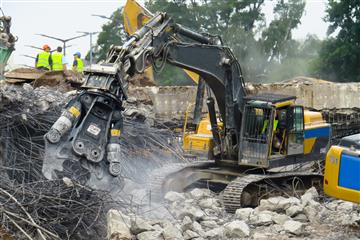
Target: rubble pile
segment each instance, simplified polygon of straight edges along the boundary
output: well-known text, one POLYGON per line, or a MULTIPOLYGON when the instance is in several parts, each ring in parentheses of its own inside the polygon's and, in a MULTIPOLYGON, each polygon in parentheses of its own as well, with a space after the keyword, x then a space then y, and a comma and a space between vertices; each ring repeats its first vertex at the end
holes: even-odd
POLYGON ((71 86, 78 86, 82 84, 84 79, 82 74, 71 70, 57 71, 46 71, 28 67, 22 68, 17 68, 4 74, 6 82, 10 84, 18 84, 29 83, 35 88, 42 86, 49 86, 57 89, 62 91, 66 91, 71 90, 71 86))
POLYGON ((6 169, 10 177, 16 179, 20 182, 37 180, 42 177, 41 170, 43 147, 43 136, 60 114, 62 106, 69 99, 71 94, 66 94, 56 91, 51 91, 44 87, 35 89, 27 83, 21 86, 2 84, 0 86, 0 126, 1 136, 0 140, 1 148, 1 166, 6 169))
POLYGON ((168 192, 165 196, 164 208, 168 209, 171 217, 167 219, 161 218, 153 219, 125 213, 114 209, 107 213, 108 235, 110 240, 124 239, 155 240, 195 239, 199 240, 208 239, 216 240, 231 239, 307 239, 358 239, 360 234, 357 230, 360 226, 360 206, 352 203, 339 200, 321 200, 315 188, 311 188, 304 195, 297 197, 274 197, 262 200, 257 208, 242 208, 237 210, 235 214, 226 213, 221 202, 221 194, 217 195, 206 189, 195 189, 186 193, 168 192))
POLYGON ((14 239, 18 240, 27 239, 87 239, 91 238, 102 239, 106 238, 106 233, 103 227, 105 222, 103 217, 106 211, 105 207, 113 203, 113 201, 106 192, 94 191, 77 184, 69 179, 59 180, 30 182, 21 184, 15 181, 8 180, 4 174, 2 174, 0 188, 0 203, 2 207, 0 214, 2 221, 2 229, 9 237, 0 239, 14 239))
POLYGON ((320 110, 322 109, 349 108, 359 107, 356 101, 359 97, 360 84, 357 82, 339 83, 308 77, 300 76, 285 81, 273 83, 257 84, 247 83, 247 89, 251 95, 266 92, 270 92, 288 95, 293 95, 297 97, 296 103, 303 106, 320 110))
POLYGON ((136 74, 136 75, 132 77, 129 81, 130 86, 136 87, 152 86, 156 86, 156 82, 152 79, 147 76, 147 74, 136 74))
POLYGON ((360 217, 360 207, 352 203, 335 200, 326 199, 314 189, 308 190, 304 195, 296 197, 275 197, 261 201, 257 208, 244 208, 237 210, 235 214, 228 214, 222 204, 221 194, 216 194, 206 189, 194 189, 186 193, 169 192, 165 196, 164 202, 153 199, 146 186, 153 170, 166 164, 186 162, 181 153, 181 148, 172 132, 156 120, 153 99, 144 97, 140 94, 131 94, 125 105, 125 119, 121 145, 123 170, 121 177, 123 184, 112 192, 91 191, 68 178, 52 181, 43 178, 41 171, 44 148, 43 136, 58 117, 66 103, 73 97, 76 91, 66 92, 47 86, 35 87, 29 84, 15 85, 0 83, 0 160, 1 164, 0 185, 0 216, 3 220, 0 230, 0 236, 7 236, 11 239, 76 239, 145 239, 149 240, 156 239, 287 239, 359 239, 360 217))
POLYGON ((138 107, 142 104, 135 99, 126 103, 128 108, 133 107, 133 113, 142 111, 143 115, 124 113, 125 117, 122 146, 123 171, 121 175, 122 183, 115 189, 110 189, 106 192, 93 191, 82 186, 68 178, 57 181, 50 181, 43 178, 42 171, 42 161, 44 153, 44 145, 43 136, 60 115, 63 108, 76 92, 62 92, 57 89, 46 86, 34 88, 31 84, 13 85, 2 82, 0 86, 0 166, 1 170, 0 181, 0 205, 5 206, 0 210, 0 214, 3 220, 0 235, 4 233, 17 239, 42 239, 41 234, 47 239, 104 239, 105 222, 103 222, 107 208, 111 206, 121 209, 139 209, 139 195, 146 197, 146 192, 142 191, 134 192, 132 186, 139 186, 144 185, 150 172, 166 163, 185 161, 180 153, 180 146, 178 142, 171 142, 170 139, 174 139, 172 132, 164 127, 161 129, 150 127, 149 122, 152 108, 148 108, 146 113, 138 107), (135 201, 132 196, 136 196, 135 201))
POLYGON ((0 211, 2 222, 1 233, 5 239, 62 239, 83 239, 87 236, 97 236, 100 240, 105 234, 101 232, 105 210, 104 205, 108 205, 112 200, 104 193, 93 191, 70 181, 57 180, 51 181, 44 179, 41 172, 43 151, 43 135, 60 114, 62 107, 71 97, 71 93, 64 93, 44 87, 34 88, 28 84, 21 86, 0 84, 0 137, 0 160, 1 164, 0 185, 0 203, 2 207, 0 211))

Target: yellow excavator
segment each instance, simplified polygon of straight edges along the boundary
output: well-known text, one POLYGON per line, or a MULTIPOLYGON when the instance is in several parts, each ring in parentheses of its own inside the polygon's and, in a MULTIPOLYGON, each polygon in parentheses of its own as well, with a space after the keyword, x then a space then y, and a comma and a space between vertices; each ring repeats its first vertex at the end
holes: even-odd
MULTIPOLYGON (((326 159, 324 177, 324 192, 330 196, 349 201, 360 203, 360 134, 343 138, 337 146, 332 146, 326 155, 326 159)), ((209 117, 202 118, 197 125, 195 132, 187 132, 188 116, 190 111, 189 108, 196 104, 191 104, 186 112, 183 134, 183 150, 187 153, 199 156, 204 156, 208 159, 212 159, 212 148, 214 147, 211 129, 211 123, 209 117)), ((124 9, 124 21, 125 29, 129 35, 136 33, 135 31, 144 26, 149 19, 154 15, 151 12, 134 0, 128 0, 124 9)), ((313 122, 323 123, 323 121, 319 113, 313 113, 307 112, 305 115, 305 124, 307 125, 313 122)), ((308 153, 312 148, 315 138, 307 138, 304 142, 304 153, 308 153)), ((195 83, 199 84, 199 75, 190 71, 185 70, 187 74, 191 77, 195 83)), ((219 120, 217 120, 219 129, 223 129, 223 123, 219 120)), ((144 73, 152 75, 152 68, 148 68, 144 73)))
POLYGON ((335 145, 330 148, 326 156, 325 168, 324 177, 324 191, 327 195, 344 200, 351 201, 351 202, 360 203, 360 134, 354 134, 356 135, 347 136, 341 139, 338 145, 335 145))
POLYGON ((121 181, 122 159, 127 156, 121 154, 120 136, 123 129, 123 103, 128 97, 128 79, 135 75, 143 73, 147 67, 165 63, 194 72, 201 77, 211 92, 206 100, 211 128, 212 140, 211 153, 215 161, 210 161, 170 166, 154 171, 149 183, 152 193, 164 193, 170 190, 182 191, 202 183, 215 190, 223 189, 223 201, 227 211, 232 212, 242 206, 254 206, 263 198, 281 194, 289 194, 322 184, 322 174, 310 171, 299 171, 298 166, 323 158, 329 145, 331 127, 322 118, 321 113, 304 110, 303 106, 296 105, 294 96, 265 93, 251 96, 247 94, 240 64, 229 47, 223 45, 219 37, 199 33, 176 23, 168 14, 159 12, 155 14, 121 46, 114 46, 108 51, 107 58, 104 62, 85 71, 85 79, 81 92, 68 103, 64 111, 45 136, 45 155, 42 169, 45 176, 50 179, 62 177, 65 169, 73 172, 80 182, 94 188, 107 189, 121 181), (222 119, 223 127, 218 126, 218 118, 222 119))

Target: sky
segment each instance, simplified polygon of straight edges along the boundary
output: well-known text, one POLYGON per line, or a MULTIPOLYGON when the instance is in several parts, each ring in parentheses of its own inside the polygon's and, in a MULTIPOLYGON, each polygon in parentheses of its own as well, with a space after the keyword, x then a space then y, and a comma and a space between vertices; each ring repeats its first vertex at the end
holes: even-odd
MULTIPOLYGON (((127 0, 0 0, 0 5, 6 15, 12 16, 12 33, 20 39, 16 44, 16 50, 12 55, 9 61, 10 65, 24 64, 33 66, 34 60, 23 55, 37 56, 38 50, 27 47, 26 45, 31 45, 40 47, 45 44, 49 44, 54 49, 58 46, 62 46, 61 42, 36 35, 40 33, 65 39, 80 35, 77 31, 89 31, 93 32, 100 31, 102 26, 108 20, 98 17, 91 16, 94 14, 109 16, 118 8, 124 5, 127 0)), ((305 14, 302 18, 302 24, 293 33, 294 38, 299 39, 304 39, 307 34, 315 34, 322 39, 326 37, 327 24, 321 19, 325 16, 326 0, 306 0, 305 14)), ((67 49, 67 57, 69 62, 72 62, 73 54, 78 51, 85 55, 90 48, 90 40, 88 36, 67 43, 74 46, 67 49)), ((267 0, 264 9, 267 22, 270 22, 273 17, 272 11, 275 1, 267 0)), ((92 41, 96 43, 96 35, 92 41)), ((143 3, 143 0, 138 1, 143 3)))

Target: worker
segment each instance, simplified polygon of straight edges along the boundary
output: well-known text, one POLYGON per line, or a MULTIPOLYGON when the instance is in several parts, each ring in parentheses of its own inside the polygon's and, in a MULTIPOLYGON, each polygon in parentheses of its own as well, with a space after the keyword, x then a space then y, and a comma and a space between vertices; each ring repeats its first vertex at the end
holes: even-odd
MULTIPOLYGON (((276 114, 273 122, 272 135, 272 153, 279 150, 281 143, 281 142, 277 135, 278 130, 278 126, 279 122, 277 115, 276 114)), ((263 125, 263 129, 262 127, 261 134, 263 139, 266 140, 268 128, 269 126, 269 120, 267 119, 265 119, 263 125)))
POLYGON ((62 47, 58 46, 56 52, 51 53, 52 66, 52 70, 55 71, 67 70, 67 63, 66 58, 62 53, 62 47))
MULTIPOLYGON (((265 119, 263 124, 263 128, 262 129, 261 134, 267 134, 267 129, 269 125, 269 120, 267 119, 265 119)), ((273 124, 273 133, 276 132, 278 124, 278 120, 276 119, 274 119, 273 124)))
POLYGON ((84 68, 84 64, 82 60, 81 61, 81 56, 80 52, 76 52, 74 55, 73 70, 74 71, 81 73, 83 72, 84 68))
POLYGON ((50 46, 46 44, 42 47, 43 51, 44 52, 39 53, 36 57, 35 62, 35 66, 37 69, 44 70, 50 70, 52 65, 51 55, 50 50, 50 46))
POLYGON ((278 152, 280 148, 281 144, 281 138, 280 140, 279 135, 278 122, 279 122, 277 118, 275 118, 273 124, 273 138, 272 142, 273 148, 273 153, 278 152))

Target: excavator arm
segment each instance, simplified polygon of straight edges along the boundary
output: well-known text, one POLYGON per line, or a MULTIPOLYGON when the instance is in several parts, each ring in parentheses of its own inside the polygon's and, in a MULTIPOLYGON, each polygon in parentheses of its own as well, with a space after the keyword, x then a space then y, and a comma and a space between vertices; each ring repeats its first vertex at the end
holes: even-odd
POLYGON ((240 123, 239 119, 243 103, 243 98, 245 94, 245 89, 240 66, 232 52, 229 48, 218 43, 217 38, 202 35, 188 29, 176 23, 165 14, 159 14, 152 19, 129 40, 124 46, 131 44, 136 45, 127 55, 130 59, 132 63, 127 72, 131 75, 134 73, 142 73, 145 68, 151 64, 156 67, 158 61, 161 64, 167 63, 196 73, 200 75, 211 89, 217 101, 218 109, 223 120, 225 120, 226 128, 235 129, 240 127, 240 123), (151 27, 153 21, 157 19, 155 27, 151 27))
POLYGON ((200 34, 175 23, 171 17, 164 13, 157 13, 141 28, 135 32, 123 46, 115 46, 110 49, 106 61, 102 65, 92 66, 90 70, 86 71, 86 81, 82 87, 83 91, 70 102, 60 118, 56 121, 50 130, 45 136, 46 145, 43 172, 47 178, 60 177, 66 166, 76 164, 87 171, 86 184, 96 188, 103 186, 121 173, 120 140, 120 134, 122 130, 122 103, 127 97, 127 80, 135 74, 144 72, 147 67, 152 66, 156 70, 160 71, 166 63, 197 73, 203 79, 214 95, 220 115, 224 123, 224 129, 220 132, 217 126, 215 101, 211 96, 207 99, 214 142, 214 155, 218 159, 237 155, 239 144, 238 145, 245 89, 240 66, 231 50, 227 47, 222 45, 218 38, 213 36, 200 34))

